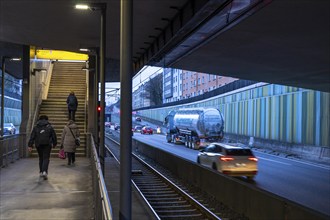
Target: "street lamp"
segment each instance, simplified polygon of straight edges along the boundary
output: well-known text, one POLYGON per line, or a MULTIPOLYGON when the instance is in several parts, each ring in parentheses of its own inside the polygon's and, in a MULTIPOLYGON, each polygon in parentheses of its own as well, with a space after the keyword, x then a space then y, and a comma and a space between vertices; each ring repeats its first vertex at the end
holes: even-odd
POLYGON ((84 10, 90 10, 94 11, 99 10, 101 13, 101 26, 100 49, 99 53, 100 59, 100 82, 101 86, 100 105, 101 109, 100 116, 100 153, 99 151, 101 168, 104 175, 104 160, 105 156, 104 141, 104 132, 105 127, 104 125, 105 111, 104 113, 105 105, 105 58, 106 36, 106 3, 92 3, 90 4, 78 4, 74 7, 77 9, 84 10))
POLYGON ((99 115, 97 111, 96 110, 96 106, 98 106, 99 94, 99 65, 100 59, 99 54, 100 48, 98 47, 86 47, 84 48, 80 48, 79 50, 83 52, 86 52, 89 56, 89 62, 91 62, 88 66, 86 62, 86 67, 83 67, 82 70, 88 70, 89 78, 89 87, 90 85, 89 92, 90 92, 89 97, 91 97, 89 105, 89 112, 93 115, 89 115, 92 117, 88 117, 89 125, 89 131, 92 132, 94 139, 97 143, 96 147, 97 149, 98 157, 100 153, 99 146, 100 137, 99 132, 99 115), (89 65, 93 66, 95 68, 91 68, 89 65))
POLYGON ((3 56, 2 59, 2 79, 1 96, 1 125, 0 136, 3 137, 4 127, 4 93, 5 79, 5 63, 7 60, 10 61, 20 61, 21 59, 22 58, 17 58, 13 57, 3 56))

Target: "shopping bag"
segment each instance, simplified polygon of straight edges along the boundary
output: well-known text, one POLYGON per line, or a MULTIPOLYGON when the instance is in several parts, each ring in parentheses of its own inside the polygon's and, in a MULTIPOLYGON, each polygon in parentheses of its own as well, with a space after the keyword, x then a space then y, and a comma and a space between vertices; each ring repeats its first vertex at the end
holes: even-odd
POLYGON ((60 149, 58 155, 59 158, 62 159, 66 159, 66 155, 65 154, 64 149, 60 149))
POLYGON ((80 145, 80 140, 81 139, 77 138, 75 140, 75 145, 79 147, 80 145))

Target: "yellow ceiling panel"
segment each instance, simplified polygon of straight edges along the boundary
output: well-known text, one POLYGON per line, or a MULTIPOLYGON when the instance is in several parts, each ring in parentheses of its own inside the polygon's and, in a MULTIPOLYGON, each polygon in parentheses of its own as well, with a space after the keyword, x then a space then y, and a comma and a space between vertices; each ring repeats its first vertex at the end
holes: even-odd
POLYGON ((61 60, 73 60, 84 61, 88 60, 88 55, 80 53, 68 52, 69 51, 51 50, 44 50, 38 49, 36 50, 31 48, 30 52, 30 56, 31 58, 42 59, 61 60))

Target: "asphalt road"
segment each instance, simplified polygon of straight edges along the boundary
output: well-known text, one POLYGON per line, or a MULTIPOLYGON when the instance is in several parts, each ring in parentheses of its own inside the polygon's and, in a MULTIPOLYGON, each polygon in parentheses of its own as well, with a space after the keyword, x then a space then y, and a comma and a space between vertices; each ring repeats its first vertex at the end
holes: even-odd
MULTIPOLYGON (((254 152, 258 159, 258 174, 252 182, 244 178, 237 178, 262 189, 270 192, 318 211, 330 216, 330 166, 321 165, 298 161, 258 152, 254 152)), ((177 155, 192 161, 196 162, 198 151, 186 148, 184 145, 178 145, 166 142, 166 139, 164 135, 143 135, 139 133, 135 133, 133 138, 177 155)))

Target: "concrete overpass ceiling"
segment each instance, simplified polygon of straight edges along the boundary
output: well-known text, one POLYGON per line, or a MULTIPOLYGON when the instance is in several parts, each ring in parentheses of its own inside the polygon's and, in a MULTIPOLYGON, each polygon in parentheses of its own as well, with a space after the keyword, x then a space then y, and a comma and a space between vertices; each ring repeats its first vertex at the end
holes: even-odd
MULTIPOLYGON (((298 1, 276 0, 236 0, 229 8, 233 15, 244 10, 248 5, 259 4, 254 8, 238 18, 239 22, 226 30, 219 29, 219 23, 226 21, 226 12, 231 1, 221 0, 140 0, 134 2, 133 58, 135 63, 135 73, 146 64, 163 65, 190 70, 254 80, 295 86, 330 92, 329 56, 330 48, 329 42, 330 0, 302 0, 298 1), (162 33, 165 33, 165 42, 162 33)), ((40 48, 64 50, 78 52, 80 47, 98 47, 100 39, 100 13, 96 11, 77 11, 73 6, 80 1, 74 0, 0 0, 0 41, 17 45, 32 45, 40 48)), ((107 2, 107 39, 106 46, 107 66, 110 71, 106 73, 106 81, 119 81, 120 13, 120 0, 90 0, 86 2, 107 2)), ((7 54, 8 47, 4 47, 1 43, 1 54, 7 54)))
POLYGON ((271 3, 240 22, 229 29, 219 33, 206 40, 173 62, 171 66, 177 68, 229 76, 240 78, 313 89, 323 91, 330 92, 330 58, 329 54, 330 50, 329 38, 330 26, 330 1, 315 1, 311 0, 291 1, 274 0, 271 3))

